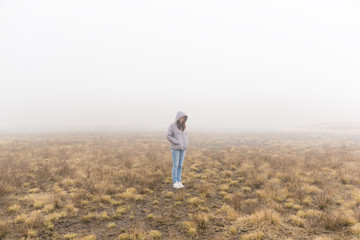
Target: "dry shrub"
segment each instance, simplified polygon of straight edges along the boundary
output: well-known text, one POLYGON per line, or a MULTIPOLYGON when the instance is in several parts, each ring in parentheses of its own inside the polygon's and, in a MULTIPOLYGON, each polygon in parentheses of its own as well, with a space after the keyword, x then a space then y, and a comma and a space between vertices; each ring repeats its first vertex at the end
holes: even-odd
POLYGON ((212 153, 211 156, 212 159, 221 163, 225 163, 226 152, 221 150, 222 151, 217 151, 212 153))
POLYGON ((300 227, 304 227, 305 225, 305 220, 295 215, 291 215, 289 218, 292 223, 300 227))
POLYGON ((291 174, 298 164, 297 159, 290 156, 285 156, 287 155, 283 154, 282 155, 274 157, 272 157, 269 161, 273 169, 277 169, 280 172, 284 174, 288 177, 289 177, 289 181, 291 178, 292 174, 291 174))
POLYGON ((93 180, 89 178, 90 179, 85 180, 82 185, 83 185, 83 189, 87 192, 91 194, 95 194, 99 193, 96 191, 98 190, 95 186, 96 182, 93 180))
POLYGON ((203 201, 205 200, 198 198, 200 197, 193 197, 189 199, 188 198, 188 203, 193 206, 197 206, 205 202, 203 201))
POLYGON ((232 205, 235 210, 240 211, 242 209, 242 205, 243 199, 241 192, 236 192, 232 197, 231 202, 232 200, 232 205))
POLYGON ((352 216, 348 214, 343 211, 342 212, 335 210, 326 210, 323 216, 322 215, 322 220, 326 229, 334 231, 336 231, 344 227, 353 225, 356 221, 352 216))
POLYGON ((96 193, 103 194, 113 194, 115 193, 117 189, 115 185, 109 180, 103 180, 94 184, 94 186, 96 193))
POLYGON ((189 235, 194 236, 198 233, 197 230, 197 224, 195 222, 189 221, 184 221, 183 223, 183 227, 184 226, 186 230, 189 235))
POLYGON ((184 191, 176 191, 175 194, 174 198, 176 202, 177 201, 183 201, 185 196, 184 195, 184 191))
POLYGON ((225 217, 226 219, 231 220, 235 220, 238 216, 237 210, 236 212, 231 206, 230 206, 226 204, 224 204, 218 211, 222 213, 225 217))
POLYGON ((259 231, 255 232, 247 234, 241 236, 241 240, 262 240, 264 237, 265 236, 263 232, 259 231))
POLYGON ((360 223, 357 223, 351 227, 351 232, 356 235, 360 235, 360 223))
POLYGON ((9 233, 10 225, 8 222, 2 221, 0 219, 0 239, 6 238, 4 237, 9 233))
POLYGON ((158 168, 154 168, 155 172, 153 171, 145 177, 144 178, 142 181, 142 185, 145 186, 150 189, 156 189, 160 183, 164 181, 166 175, 163 170, 158 168))
POLYGON ((0 182, 0 196, 4 196, 11 192, 12 190, 11 191, 11 186, 7 184, 4 182, 0 182))
POLYGON ((328 191, 321 191, 312 194, 314 201, 314 202, 318 207, 321 211, 322 210, 326 208, 333 203, 333 201, 328 191))
MULTIPOLYGON (((35 178, 40 187, 42 188, 43 183, 50 179, 51 175, 51 170, 53 170, 53 162, 47 159, 39 159, 35 161, 35 166, 33 169, 32 173, 36 176, 35 178)), ((55 172, 55 175, 61 176, 63 176, 56 172, 55 172)))
POLYGON ((149 234, 152 238, 153 239, 161 239, 162 237, 162 235, 160 231, 155 230, 151 230, 150 232, 149 230, 149 234))
POLYGON ((193 221, 197 223, 198 228, 203 229, 207 228, 208 226, 209 220, 210 218, 208 214, 202 213, 198 213, 200 214, 194 215, 192 217, 193 221))
POLYGON ((302 217, 300 218, 305 218, 314 223, 314 224, 318 224, 322 217, 324 213, 323 212, 323 211, 316 210, 312 209, 309 209, 305 210, 300 210, 297 212, 297 216, 302 217))
POLYGON ((252 199, 248 199, 244 200, 242 204, 241 211, 246 214, 253 214, 259 206, 259 202, 258 199, 254 198, 252 199))
POLYGON ((354 210, 354 218, 358 221, 360 221, 360 206, 357 206, 354 210))
MULTIPOLYGON (((4 157, 0 157, 0 196, 5 196, 12 192, 17 188, 19 188, 28 180, 28 176, 31 171, 30 161, 25 160, 18 156, 9 152, 13 152, 10 147, 8 150, 9 151, 8 156, 4 155, 4 157)), ((14 152, 18 150, 13 150, 14 152)))
POLYGON ((237 227, 237 229, 266 229, 268 234, 272 235, 279 231, 279 229, 284 229, 285 224, 283 222, 279 213, 272 209, 267 208, 256 211, 254 214, 238 217, 235 223, 237 227))
POLYGON ((86 199, 88 199, 87 194, 87 192, 83 189, 79 189, 78 191, 71 195, 71 198, 73 202, 76 207, 80 207, 82 205, 82 201, 86 199))
POLYGON ((267 174, 261 173, 263 174, 256 174, 254 178, 252 180, 250 185, 249 186, 253 189, 258 189, 263 185, 264 185, 267 179, 267 174))
POLYGON ((122 163, 125 168, 130 169, 131 169, 133 164, 133 160, 129 157, 126 157, 122 159, 122 163))
POLYGON ((250 224, 257 225, 263 223, 277 225, 281 223, 281 218, 279 214, 275 211, 272 209, 265 208, 267 209, 262 209, 256 212, 248 217, 248 220, 250 224))
POLYGON ((333 238, 323 235, 321 236, 317 236, 319 237, 314 238, 314 240, 333 240, 333 238))
POLYGON ((125 192, 121 193, 120 192, 117 196, 121 198, 132 200, 141 200, 145 197, 142 195, 138 194, 136 188, 132 187, 125 189, 125 192))

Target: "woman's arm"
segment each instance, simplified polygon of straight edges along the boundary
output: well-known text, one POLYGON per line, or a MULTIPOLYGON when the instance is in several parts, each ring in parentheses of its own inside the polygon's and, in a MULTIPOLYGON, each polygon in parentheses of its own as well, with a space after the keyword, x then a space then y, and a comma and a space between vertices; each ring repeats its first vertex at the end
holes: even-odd
POLYGON ((167 140, 173 144, 176 144, 174 145, 178 144, 177 140, 173 137, 174 129, 173 131, 172 125, 169 125, 168 131, 167 134, 167 140))

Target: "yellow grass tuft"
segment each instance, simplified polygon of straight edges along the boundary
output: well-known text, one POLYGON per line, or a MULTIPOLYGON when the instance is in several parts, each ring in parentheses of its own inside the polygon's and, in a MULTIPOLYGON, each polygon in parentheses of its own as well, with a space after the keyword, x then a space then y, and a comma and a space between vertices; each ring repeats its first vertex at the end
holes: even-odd
POLYGON ((220 187, 221 191, 225 191, 225 192, 229 191, 230 187, 229 184, 221 184, 220 187))
POLYGON ((104 210, 101 214, 101 219, 106 219, 106 220, 110 219, 110 218, 107 212, 105 211, 104 210))
POLYGON ((320 193, 322 190, 321 189, 314 185, 310 185, 306 183, 304 183, 301 188, 302 188, 303 191, 307 194, 316 193, 320 193))
POLYGON ((15 212, 19 212, 20 208, 21 208, 19 204, 15 204, 13 205, 8 208, 8 212, 15 213, 15 212))
POLYGON ((311 197, 307 195, 308 196, 306 196, 302 199, 302 203, 306 204, 304 205, 308 205, 312 204, 313 201, 311 197))
POLYGON ((88 214, 83 216, 82 219, 83 222, 87 223, 91 221, 92 220, 96 219, 96 217, 95 213, 88 213, 88 214))
POLYGON ((110 223, 108 223, 107 227, 110 229, 115 227, 116 225, 116 223, 112 222, 110 223))
POLYGON ((64 235, 64 239, 67 240, 74 239, 78 237, 78 234, 74 233, 68 233, 64 235))
POLYGON ((238 231, 236 226, 232 226, 229 228, 229 232, 234 235, 235 235, 239 232, 238 231))
POLYGON ((96 236, 92 234, 90 235, 88 235, 84 237, 78 239, 81 240, 96 240, 96 236))
POLYGON ((195 222, 189 221, 184 221, 183 224, 189 234, 189 235, 194 236, 197 234, 197 226, 195 222))
POLYGON ((230 220, 234 220, 238 217, 238 213, 230 206, 226 204, 224 204, 218 211, 224 214, 226 219, 230 220))
POLYGON ((197 206, 205 201, 203 200, 198 197, 193 197, 189 199, 188 198, 188 202, 190 205, 197 206))
POLYGON ((315 218, 320 219, 323 214, 323 212, 318 210, 310 209, 304 211, 300 210, 297 212, 297 216, 305 218, 315 218))
POLYGON ((132 188, 127 188, 125 192, 123 193, 118 194, 118 197, 128 199, 137 200, 141 200, 145 197, 139 194, 137 194, 137 190, 135 188, 131 187, 132 188))
POLYGON ((246 186, 242 188, 242 191, 246 193, 247 192, 251 192, 252 189, 250 188, 252 187, 246 186))
POLYGON ((195 222, 196 222, 198 227, 204 229, 206 228, 209 222, 209 215, 204 213, 198 213, 200 214, 194 215, 192 217, 195 222))
POLYGON ((264 239, 264 233, 262 232, 255 232, 253 233, 246 234, 242 236, 241 235, 241 240, 260 240, 264 239))
POLYGON ((153 239, 161 239, 162 237, 162 236, 161 232, 160 232, 156 230, 151 230, 149 233, 149 234, 152 238, 153 239))
POLYGON ((358 223, 354 224, 351 228, 351 232, 356 235, 360 235, 360 223, 358 223))
POLYGON ((313 239, 315 240, 334 240, 332 238, 325 236, 319 236, 315 238, 313 239))
POLYGON ((262 209, 249 216, 245 218, 251 225, 270 224, 275 225, 279 225, 281 222, 281 215, 272 209, 265 208, 267 209, 262 209))
POLYGON ((15 223, 23 223, 27 222, 27 218, 28 219, 26 215, 26 214, 23 213, 15 217, 15 223))
POLYGON ((305 226, 305 222, 304 219, 301 218, 295 215, 291 215, 289 218, 293 224, 294 224, 298 226, 303 227, 305 226))
POLYGON ((165 193, 165 197, 169 198, 173 198, 174 196, 174 192, 171 192, 169 191, 165 193))
POLYGON ((122 207, 118 207, 116 210, 116 216, 118 217, 124 214, 127 210, 128 209, 124 206, 120 206, 122 207))
POLYGON ((37 235, 37 231, 34 229, 29 229, 27 233, 27 236, 30 237, 35 237, 37 235))
POLYGON ((33 189, 29 189, 28 192, 31 193, 37 193, 41 190, 38 188, 31 188, 33 189))

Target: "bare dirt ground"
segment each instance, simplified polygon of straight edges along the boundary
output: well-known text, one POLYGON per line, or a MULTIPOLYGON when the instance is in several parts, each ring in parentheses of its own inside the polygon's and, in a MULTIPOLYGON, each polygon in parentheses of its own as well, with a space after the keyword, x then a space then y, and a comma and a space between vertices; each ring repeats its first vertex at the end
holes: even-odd
POLYGON ((165 132, 148 133, 87 133, 8 135, 0 135, 0 239, 194 239, 312 239, 316 240, 337 239, 360 239, 360 135, 349 135, 318 133, 219 134, 205 133, 189 133, 189 148, 186 152, 182 177, 184 189, 173 189, 171 176, 172 158, 165 132))

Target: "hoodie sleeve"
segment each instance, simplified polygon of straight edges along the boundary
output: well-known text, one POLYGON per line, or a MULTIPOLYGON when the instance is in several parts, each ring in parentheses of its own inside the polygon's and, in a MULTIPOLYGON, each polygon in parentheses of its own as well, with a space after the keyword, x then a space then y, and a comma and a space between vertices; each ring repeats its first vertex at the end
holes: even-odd
POLYGON ((167 140, 173 144, 175 144, 175 145, 179 143, 177 141, 173 136, 174 131, 171 125, 170 124, 168 129, 167 136, 167 140))

